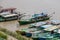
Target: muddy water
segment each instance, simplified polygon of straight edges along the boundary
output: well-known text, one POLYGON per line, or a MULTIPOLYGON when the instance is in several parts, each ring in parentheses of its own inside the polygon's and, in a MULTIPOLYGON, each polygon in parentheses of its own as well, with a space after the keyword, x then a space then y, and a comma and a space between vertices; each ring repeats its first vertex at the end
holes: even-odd
POLYGON ((0 23, 0 27, 6 28, 7 29, 11 31, 19 30, 19 29, 28 27, 28 25, 26 25, 20 26, 17 20, 13 20, 13 21, 1 22, 0 23))
POLYGON ((0 27, 6 28, 7 29, 11 31, 13 31, 17 29, 16 26, 17 22, 15 21, 9 21, 7 22, 0 22, 0 27))

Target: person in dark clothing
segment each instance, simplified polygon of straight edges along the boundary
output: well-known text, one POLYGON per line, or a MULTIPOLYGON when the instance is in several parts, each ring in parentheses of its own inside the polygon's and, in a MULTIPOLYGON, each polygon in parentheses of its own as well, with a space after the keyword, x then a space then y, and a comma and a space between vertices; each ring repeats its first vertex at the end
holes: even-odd
POLYGON ((54 31, 52 29, 51 34, 54 34, 54 31))

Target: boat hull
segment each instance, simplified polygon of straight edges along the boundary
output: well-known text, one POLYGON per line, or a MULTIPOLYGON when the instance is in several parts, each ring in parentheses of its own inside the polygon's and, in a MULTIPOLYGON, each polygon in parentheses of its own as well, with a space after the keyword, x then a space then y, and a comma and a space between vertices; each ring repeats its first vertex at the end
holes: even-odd
POLYGON ((15 18, 11 19, 7 18, 8 19, 2 18, 0 16, 0 22, 9 21, 13 20, 17 20, 19 18, 15 18))
POLYGON ((41 21, 44 21, 49 20, 49 16, 48 18, 45 18, 41 20, 29 21, 18 21, 20 25, 23 25, 33 23, 41 21))

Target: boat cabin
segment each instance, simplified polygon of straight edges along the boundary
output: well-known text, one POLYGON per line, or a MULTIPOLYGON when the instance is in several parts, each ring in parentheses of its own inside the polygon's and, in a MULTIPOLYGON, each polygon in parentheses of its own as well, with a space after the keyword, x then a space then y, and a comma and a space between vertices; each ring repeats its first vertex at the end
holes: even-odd
POLYGON ((8 12, 2 12, 4 13, 0 13, 0 20, 2 21, 5 20, 3 21, 13 20, 18 18, 18 14, 12 14, 8 12))

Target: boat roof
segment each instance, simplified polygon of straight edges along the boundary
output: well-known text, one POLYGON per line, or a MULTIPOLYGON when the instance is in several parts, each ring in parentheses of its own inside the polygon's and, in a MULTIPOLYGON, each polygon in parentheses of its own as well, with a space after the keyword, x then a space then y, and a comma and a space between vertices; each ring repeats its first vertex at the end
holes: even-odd
POLYGON ((4 13, 0 13, 0 15, 7 14, 12 14, 9 12, 2 12, 4 13))
POLYGON ((47 31, 51 31, 56 29, 60 27, 58 26, 53 26, 49 27, 43 30, 47 31))
POLYGON ((3 17, 7 17, 16 16, 18 14, 11 14, 7 15, 4 16, 3 14, 3 17))
POLYGON ((43 25, 40 27, 46 28, 48 28, 54 25, 49 25, 51 24, 47 25, 43 25))
POLYGON ((32 26, 40 26, 46 24, 46 22, 36 22, 38 23, 29 24, 32 26))
POLYGON ((54 19, 56 20, 51 20, 52 23, 56 23, 56 24, 60 23, 60 20, 54 19))
POLYGON ((3 8, 2 11, 7 11, 16 10, 16 8, 3 8))
POLYGON ((3 12, 5 13, 1 13, 0 15, 4 17, 8 17, 15 16, 18 14, 12 14, 8 12, 3 12))

